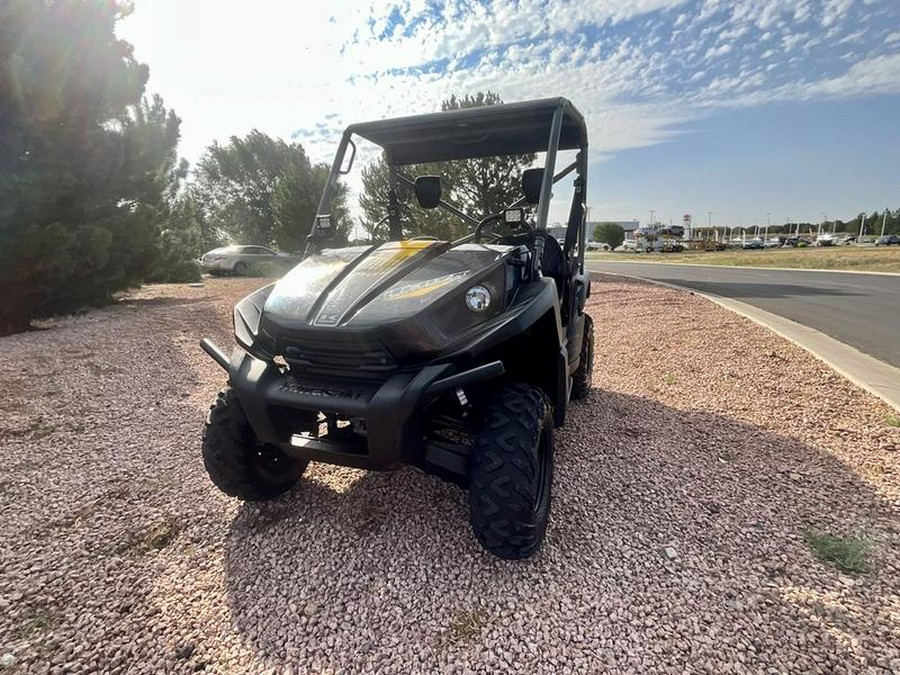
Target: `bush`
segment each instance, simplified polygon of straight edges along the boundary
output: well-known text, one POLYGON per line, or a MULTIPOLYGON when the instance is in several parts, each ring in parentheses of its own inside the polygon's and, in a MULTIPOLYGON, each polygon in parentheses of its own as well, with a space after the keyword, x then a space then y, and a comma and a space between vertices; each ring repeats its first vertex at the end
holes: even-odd
POLYGON ((805 248, 809 245, 805 242, 801 241, 802 242, 798 242, 796 246, 798 248, 805 248))
POLYGON ((147 279, 148 283, 189 283, 201 281, 201 269, 196 260, 185 260, 156 269, 153 275, 147 279))
POLYGON ((292 257, 283 259, 275 259, 251 264, 248 268, 245 276, 251 277, 274 278, 280 278, 296 265, 298 260, 292 257))

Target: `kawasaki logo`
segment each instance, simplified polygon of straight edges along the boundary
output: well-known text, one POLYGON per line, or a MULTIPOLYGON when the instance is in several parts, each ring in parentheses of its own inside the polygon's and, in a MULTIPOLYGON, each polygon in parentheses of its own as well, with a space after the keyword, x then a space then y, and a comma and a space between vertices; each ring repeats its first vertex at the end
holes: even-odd
POLYGON ((336 389, 307 386, 293 381, 285 381, 280 385, 279 389, 284 392, 294 394, 334 398, 343 398, 358 399, 363 395, 361 391, 349 389, 336 389))

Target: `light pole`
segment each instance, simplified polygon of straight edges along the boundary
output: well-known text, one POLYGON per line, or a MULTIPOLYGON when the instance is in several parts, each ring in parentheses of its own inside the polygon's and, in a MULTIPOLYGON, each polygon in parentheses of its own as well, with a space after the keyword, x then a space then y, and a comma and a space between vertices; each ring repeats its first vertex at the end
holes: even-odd
POLYGON ((881 232, 880 237, 884 237, 887 215, 888 210, 886 207, 885 210, 882 223, 881 232))
POLYGON ((650 219, 648 223, 648 225, 652 225, 654 221, 655 210, 650 209, 650 219))
MULTIPOLYGON (((711 211, 707 211, 708 217, 708 229, 711 229, 711 217, 713 213, 713 211, 709 210, 711 211)), ((715 241, 719 240, 718 234, 718 230, 716 228, 715 235, 715 241)))
POLYGON ((767 211, 767 221, 765 230, 764 235, 764 242, 768 240, 768 229, 770 228, 771 222, 770 224, 770 219, 771 213, 767 211))
POLYGON ((865 229, 865 221, 867 216, 865 212, 860 214, 861 220, 860 229, 858 237, 858 242, 863 237, 865 229))

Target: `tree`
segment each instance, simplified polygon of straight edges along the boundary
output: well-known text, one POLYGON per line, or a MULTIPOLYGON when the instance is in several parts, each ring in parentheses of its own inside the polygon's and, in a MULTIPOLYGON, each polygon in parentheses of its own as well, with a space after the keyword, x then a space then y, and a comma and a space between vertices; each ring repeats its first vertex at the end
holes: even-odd
POLYGON ((611 249, 615 249, 622 245, 625 239, 625 231, 623 227, 614 222, 601 222, 594 228, 593 235, 594 241, 608 244, 611 249))
MULTIPOLYGON (((441 175, 443 200, 477 218, 500 211, 521 196, 520 177, 522 170, 534 163, 535 155, 527 154, 402 166, 402 171, 409 176, 426 175, 441 175)), ((406 236, 426 234, 449 240, 463 236, 468 228, 466 223, 442 209, 423 210, 418 207, 412 190, 401 184, 397 190, 403 231, 406 236)), ((387 224, 379 224, 386 213, 389 189, 389 169, 384 155, 362 170, 363 193, 360 197, 360 205, 367 221, 361 224, 374 241, 388 238, 387 224)), ((461 98, 454 96, 442 102, 442 111, 470 108, 503 103, 500 97, 492 92, 481 92, 461 98)))
POLYGON ((153 264, 157 249, 158 221, 164 209, 166 189, 176 177, 178 167, 176 153, 180 120, 158 99, 142 100, 148 69, 133 58, 131 45, 115 37, 114 24, 123 14, 123 6, 113 0, 9 0, 0 7, 0 179, 0 294, 0 334, 23 330, 35 319, 107 301, 115 291, 138 284, 153 264))
MULTIPOLYGON (((200 160, 197 176, 197 189, 212 228, 241 243, 275 246, 290 251, 300 250, 305 244, 329 170, 325 165, 312 166, 301 144, 272 138, 256 129, 243 138, 233 136, 225 146, 214 142, 200 160)), ((346 187, 340 185, 330 207, 339 230, 345 232, 349 229, 346 208, 346 187)))

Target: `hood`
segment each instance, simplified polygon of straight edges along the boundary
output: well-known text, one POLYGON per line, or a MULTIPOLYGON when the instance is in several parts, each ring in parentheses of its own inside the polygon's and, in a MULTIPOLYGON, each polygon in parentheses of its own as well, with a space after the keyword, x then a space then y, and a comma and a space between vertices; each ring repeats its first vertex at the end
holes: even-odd
POLYGON ((268 320, 286 327, 316 326, 331 327, 348 325, 360 327, 402 320, 416 314, 451 293, 496 265, 512 248, 508 246, 465 244, 454 246, 446 242, 428 241, 389 242, 378 246, 333 249, 308 257, 277 282, 265 303, 263 311, 268 320))

